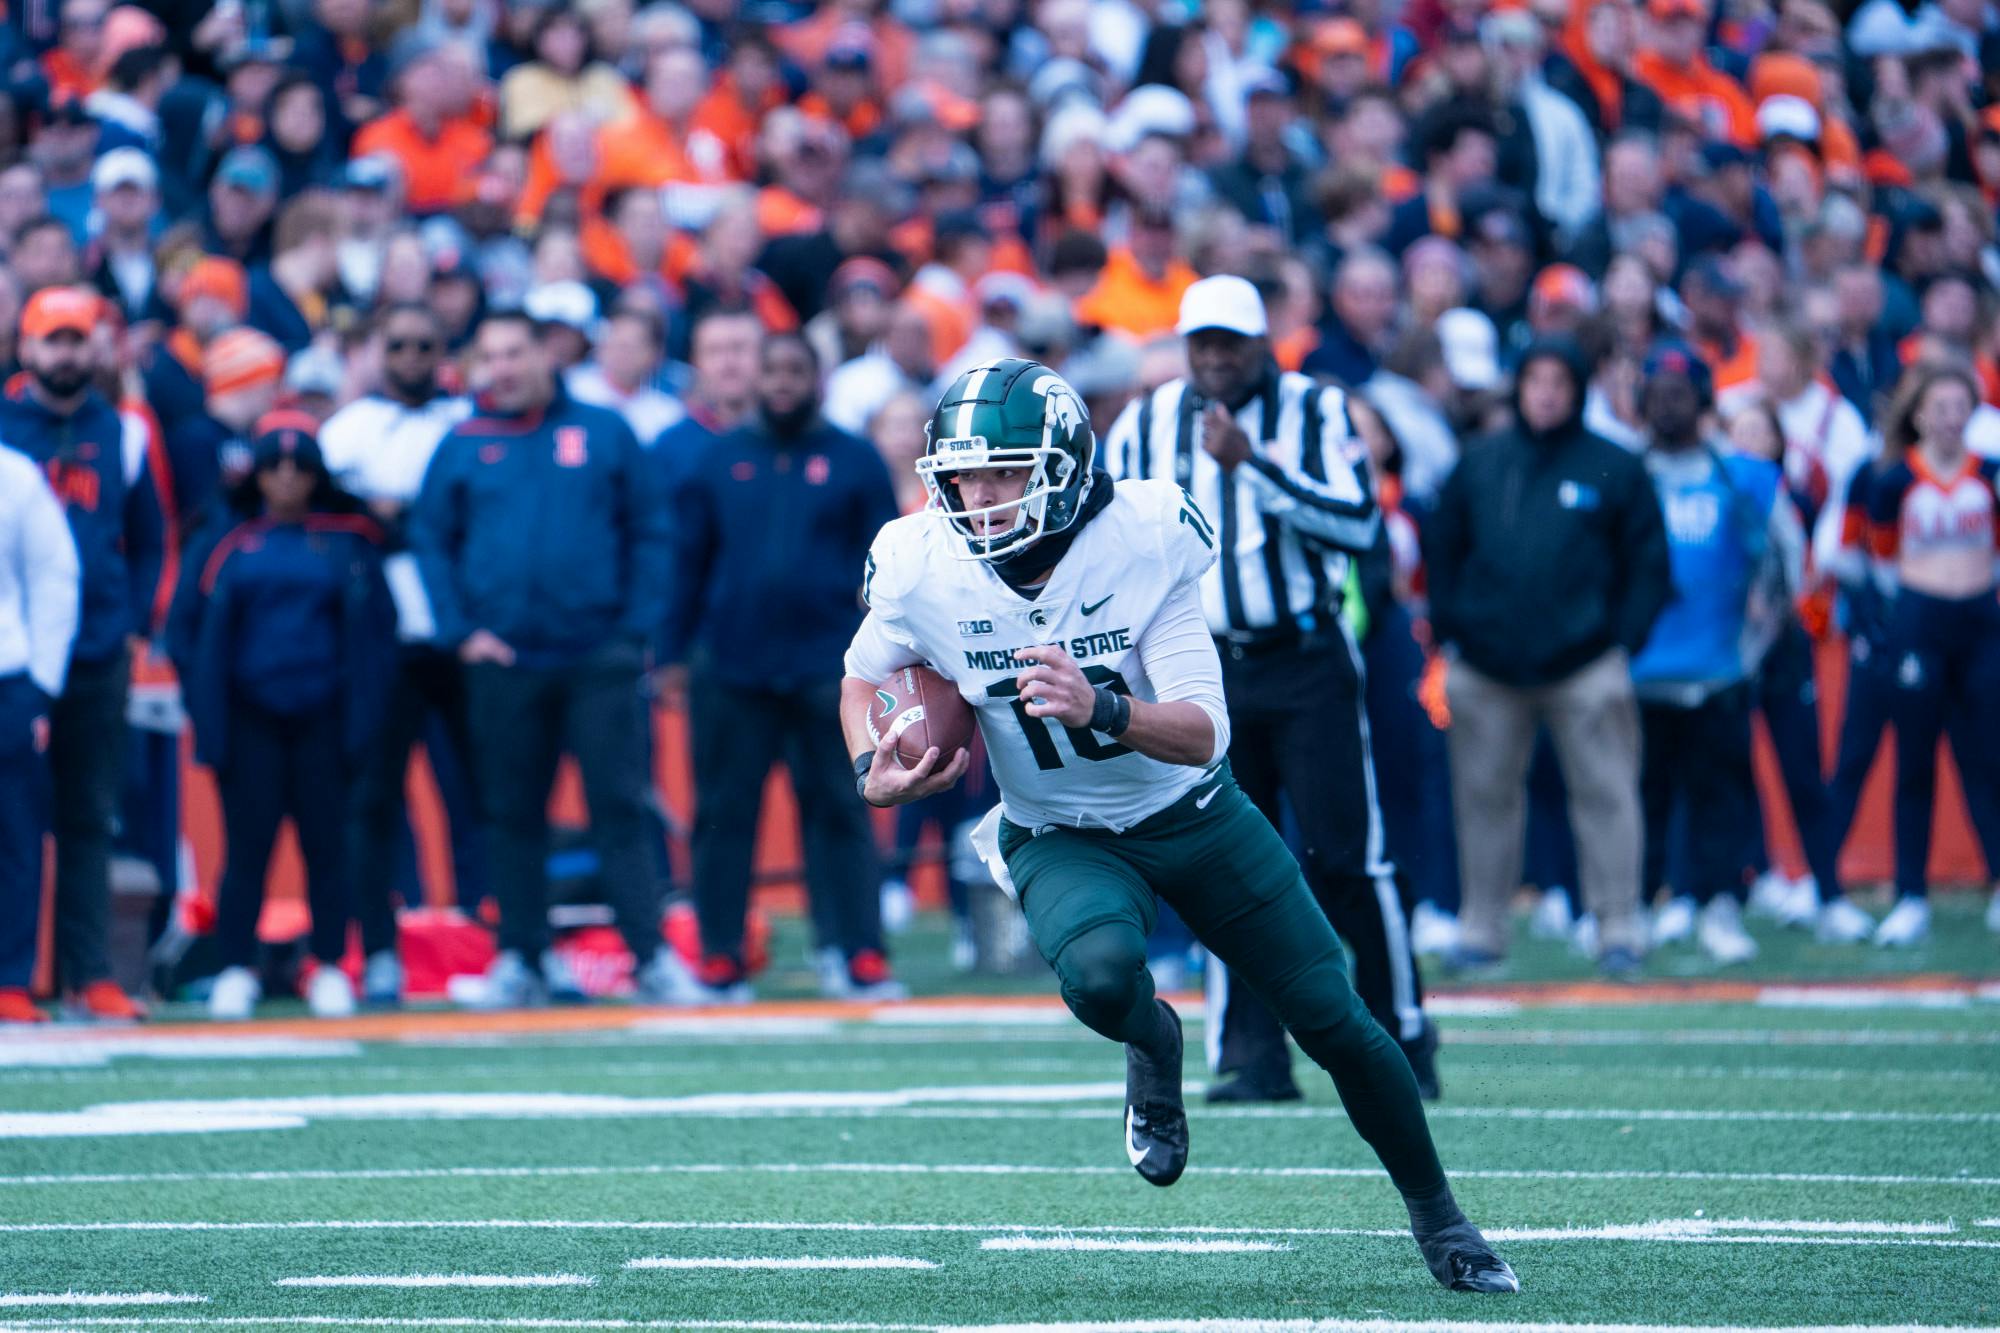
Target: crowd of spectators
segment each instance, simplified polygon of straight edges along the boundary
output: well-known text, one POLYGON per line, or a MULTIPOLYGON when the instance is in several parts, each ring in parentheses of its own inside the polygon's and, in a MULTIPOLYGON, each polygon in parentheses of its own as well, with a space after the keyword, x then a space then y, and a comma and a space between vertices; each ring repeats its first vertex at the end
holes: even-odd
MULTIPOLYGON (((2000 413, 2000 10, 1982 0, 609 0, 29 0, 0 26, 0 483, 0 887, 0 1019, 30 1020, 41 826, 54 832, 56 989, 88 1015, 134 1017, 106 956, 110 858, 127 789, 126 717, 135 657, 170 657, 201 761, 217 771, 230 850, 217 904, 217 1014, 249 1013, 263 869, 288 814, 309 861, 315 957, 332 964, 358 923, 368 999, 394 998, 403 767, 419 740, 433 752, 463 846, 458 877, 492 891, 501 949, 485 999, 517 1004, 579 988, 548 943, 545 802, 561 754, 579 759, 600 875, 644 994, 670 1000, 744 995, 743 908, 763 775, 783 759, 798 791, 828 991, 894 994, 862 811, 841 791, 829 700, 873 528, 922 500, 910 471, 935 394, 966 366, 1026 354, 1063 371, 1103 431, 1135 393, 1180 374, 1179 297, 1201 275, 1242 273, 1264 297, 1273 361, 1356 389, 1387 512, 1390 604, 1370 617, 1377 748, 1425 949, 1477 970, 1505 952, 1505 901, 1523 880, 1551 889, 1536 917, 1621 971, 1650 946, 1694 937, 1719 964, 1754 955, 1743 907, 1843 942, 1920 942, 1938 736, 1951 743, 1989 866, 2000 853, 2000 607, 1992 587, 2000 413), (659 891, 669 880, 647 707, 695 698, 693 870, 703 954, 692 968, 660 944, 659 891), (1897 731, 1897 905, 1880 924, 1842 893, 1837 858, 1888 723, 1897 731), (1766 719, 1812 875, 1775 872, 1749 778, 1750 725, 1766 719), (1838 763, 1821 763, 1815 645, 1834 638, 1851 659, 1838 763), (57 554, 8 450, 39 463, 69 518, 74 550, 57 554)), ((308 988, 316 1013, 351 1008, 355 990, 330 966, 308 988)), ((891 925, 906 892, 891 852, 891 925)))

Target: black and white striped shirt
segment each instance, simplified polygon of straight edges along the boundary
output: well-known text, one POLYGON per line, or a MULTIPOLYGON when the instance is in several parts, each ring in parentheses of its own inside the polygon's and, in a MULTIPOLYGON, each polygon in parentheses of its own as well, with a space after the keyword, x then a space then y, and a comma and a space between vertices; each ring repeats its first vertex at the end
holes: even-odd
POLYGON ((1202 578, 1202 603, 1211 632, 1220 637, 1248 637, 1320 624, 1341 599, 1348 554, 1369 550, 1377 538, 1381 519, 1370 485, 1364 447, 1352 425, 1345 392, 1301 374, 1273 372, 1234 419, 1251 442, 1252 457, 1228 473, 1201 446, 1203 402, 1185 379, 1174 380, 1128 404, 1099 449, 1100 463, 1116 478, 1172 479, 1188 492, 1219 530, 1220 559, 1202 578))

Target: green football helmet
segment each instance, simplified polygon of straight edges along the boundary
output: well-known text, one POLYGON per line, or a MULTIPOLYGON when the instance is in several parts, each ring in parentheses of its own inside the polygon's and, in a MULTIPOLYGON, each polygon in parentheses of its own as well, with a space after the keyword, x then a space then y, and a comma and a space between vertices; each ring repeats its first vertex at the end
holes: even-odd
POLYGON ((1030 359, 1005 358, 965 371, 944 393, 927 427, 927 448, 915 466, 930 495, 929 510, 950 524, 964 543, 964 558, 994 561, 1013 555, 1042 538, 1065 530, 1079 518, 1089 493, 1095 457, 1095 438, 1081 399, 1058 373, 1030 359), (1022 499, 975 510, 966 509, 955 482, 957 472, 999 468, 1027 469, 1030 477, 1022 499), (1014 508, 1014 523, 1003 532, 987 532, 975 521, 1014 508))

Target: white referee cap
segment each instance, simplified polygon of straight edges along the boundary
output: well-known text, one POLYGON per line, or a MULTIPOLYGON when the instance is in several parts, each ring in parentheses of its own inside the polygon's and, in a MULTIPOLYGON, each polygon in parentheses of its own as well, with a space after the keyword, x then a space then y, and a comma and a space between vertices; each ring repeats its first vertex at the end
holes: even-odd
POLYGON ((1188 287, 1182 298, 1176 332, 1184 336, 1206 329, 1222 329, 1252 338, 1266 336, 1268 327, 1263 301, 1254 285, 1240 276, 1217 275, 1199 280, 1188 287))

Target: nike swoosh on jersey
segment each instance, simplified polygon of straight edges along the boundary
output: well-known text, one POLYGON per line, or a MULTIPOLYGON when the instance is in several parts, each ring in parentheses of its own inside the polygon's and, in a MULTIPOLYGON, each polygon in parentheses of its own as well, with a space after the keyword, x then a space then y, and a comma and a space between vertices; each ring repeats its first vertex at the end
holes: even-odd
POLYGON ((1141 1165, 1145 1159, 1149 1150, 1138 1145, 1134 1134, 1135 1108, 1128 1107, 1126 1123, 1126 1149, 1129 1160, 1135 1168, 1141 1165))
POLYGON ((1115 592, 1095 603, 1084 603, 1081 608, 1081 615, 1087 617, 1092 615, 1116 596, 1115 592))
POLYGON ((1194 806, 1199 810, 1205 810, 1220 790, 1219 784, 1212 788, 1204 795, 1197 798, 1194 806))

